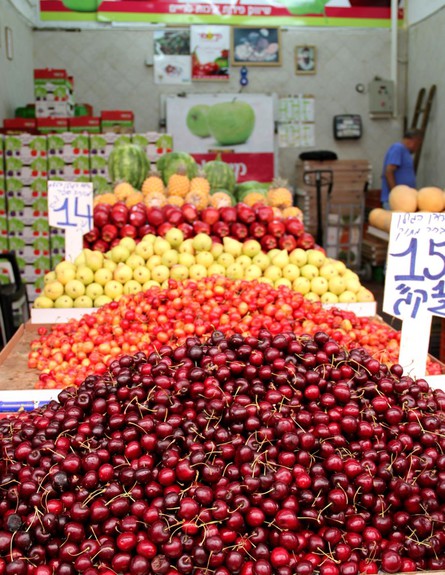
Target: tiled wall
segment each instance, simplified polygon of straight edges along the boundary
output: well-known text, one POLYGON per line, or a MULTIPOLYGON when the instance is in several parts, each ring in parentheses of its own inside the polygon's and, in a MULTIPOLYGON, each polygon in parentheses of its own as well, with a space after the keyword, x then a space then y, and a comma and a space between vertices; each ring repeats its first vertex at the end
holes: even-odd
POLYGON ((409 63, 408 104, 411 115, 414 108, 417 94, 422 87, 429 88, 436 83, 437 89, 426 134, 418 170, 418 185, 445 187, 445 165, 444 161, 445 137, 445 49, 441 40, 445 26, 445 6, 437 12, 409 29, 409 63))
MULTIPOLYGON (((401 136, 404 96, 399 97, 399 118, 383 120, 370 120, 368 112, 368 96, 355 91, 357 83, 366 84, 376 76, 388 78, 390 74, 390 31, 381 29, 305 29, 285 29, 282 35, 283 53, 282 66, 277 68, 250 67, 248 75, 249 84, 246 90, 253 93, 275 92, 280 96, 301 93, 314 94, 316 99, 316 149, 335 150, 341 159, 367 158, 373 166, 374 184, 378 188, 380 168, 386 148, 401 136), (333 115, 343 113, 359 113, 363 116, 364 132, 360 141, 335 142, 332 132, 333 115), (317 75, 295 76, 294 71, 294 47, 305 44, 316 45, 318 54, 317 75)), ((68 69, 75 79, 75 94, 77 101, 91 103, 97 110, 119 108, 134 109, 137 131, 157 130, 160 117, 160 95, 185 91, 193 93, 220 92, 235 92, 239 90, 239 68, 231 68, 232 79, 225 84, 206 82, 196 83, 190 86, 159 86, 154 84, 152 68, 143 64, 151 49, 153 40, 151 31, 115 31, 69 32, 41 31, 34 32, 34 67, 60 67, 68 69)), ((279 156, 279 175, 295 183, 295 160, 304 149, 280 149, 279 156)), ((401 96, 405 93, 405 32, 401 31, 399 39, 400 48, 399 87, 401 96)))

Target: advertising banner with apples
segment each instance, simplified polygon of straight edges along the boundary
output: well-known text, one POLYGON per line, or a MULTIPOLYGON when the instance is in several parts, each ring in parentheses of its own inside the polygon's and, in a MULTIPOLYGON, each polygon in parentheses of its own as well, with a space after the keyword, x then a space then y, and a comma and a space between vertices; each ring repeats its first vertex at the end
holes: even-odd
POLYGON ((166 101, 167 130, 173 137, 176 150, 188 150, 200 164, 214 159, 217 154, 221 154, 223 160, 231 164, 236 173, 238 181, 254 180, 263 181, 271 181, 274 176, 274 97, 258 94, 190 94, 185 97, 169 96, 166 101))
MULTIPOLYGON (((192 0, 126 0, 40 0, 40 16, 42 21, 79 21, 163 23, 175 25, 194 24, 213 24, 279 26, 300 26, 391 27, 390 0, 192 0)), ((399 4, 399 20, 404 20, 403 0, 399 4)))

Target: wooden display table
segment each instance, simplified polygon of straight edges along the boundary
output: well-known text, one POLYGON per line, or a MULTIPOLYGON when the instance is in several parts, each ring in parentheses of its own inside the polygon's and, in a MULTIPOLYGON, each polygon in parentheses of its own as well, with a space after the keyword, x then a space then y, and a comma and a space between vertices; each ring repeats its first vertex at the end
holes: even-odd
POLYGON ((39 378, 39 371, 27 368, 28 358, 31 342, 38 337, 38 329, 41 325, 28 323, 20 326, 14 335, 0 353, 0 390, 34 389, 35 385, 39 378))

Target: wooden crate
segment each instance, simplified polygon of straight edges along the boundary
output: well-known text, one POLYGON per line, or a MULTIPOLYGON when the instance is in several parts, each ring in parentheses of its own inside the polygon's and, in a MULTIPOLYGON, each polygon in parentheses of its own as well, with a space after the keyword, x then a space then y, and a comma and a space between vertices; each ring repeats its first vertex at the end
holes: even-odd
MULTIPOLYGON (((300 198, 304 198, 304 220, 307 230, 314 235, 317 231, 317 206, 316 183, 315 175, 306 173, 316 170, 331 170, 333 183, 330 201, 334 204, 360 204, 364 198, 364 193, 371 181, 371 166, 368 160, 357 160, 311 161, 297 161, 296 168, 296 186, 300 198)), ((322 224, 325 225, 326 217, 327 193, 328 187, 322 181, 321 192, 322 216, 322 224)), ((301 207, 302 201, 296 204, 301 207)))
POLYGON ((383 266, 386 262, 388 243, 384 240, 365 233, 362 244, 362 260, 369 263, 373 266, 383 266))

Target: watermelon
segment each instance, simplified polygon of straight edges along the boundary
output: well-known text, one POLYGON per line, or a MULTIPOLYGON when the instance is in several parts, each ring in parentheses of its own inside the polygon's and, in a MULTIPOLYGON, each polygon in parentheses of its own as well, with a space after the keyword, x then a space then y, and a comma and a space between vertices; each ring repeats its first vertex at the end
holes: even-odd
POLYGON ((230 165, 223 161, 217 159, 206 163, 203 168, 205 176, 209 182, 211 189, 224 189, 233 192, 235 188, 236 180, 236 176, 234 171, 230 165))
POLYGON ((110 154, 108 161, 108 170, 110 178, 113 184, 124 182, 131 184, 135 189, 140 189, 150 167, 148 159, 143 148, 134 144, 121 144, 114 147, 110 154))
POLYGON ((198 166, 192 156, 184 152, 169 152, 160 157, 157 162, 157 169, 162 175, 163 180, 166 186, 171 175, 178 173, 179 170, 183 170, 186 175, 191 179, 197 175, 198 171, 198 166))

